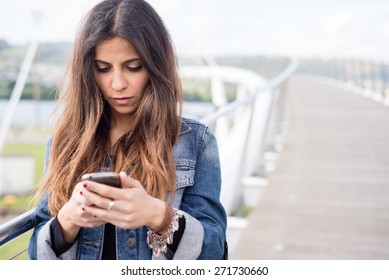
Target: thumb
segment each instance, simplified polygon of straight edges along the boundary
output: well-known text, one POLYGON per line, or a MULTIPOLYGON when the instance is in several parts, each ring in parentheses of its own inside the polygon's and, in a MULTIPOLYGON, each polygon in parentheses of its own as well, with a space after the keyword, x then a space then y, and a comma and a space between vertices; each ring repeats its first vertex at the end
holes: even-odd
POLYGON ((132 188, 143 187, 139 181, 131 178, 132 177, 128 176, 126 172, 122 171, 119 174, 120 179, 122 186, 124 186, 126 188, 132 188))

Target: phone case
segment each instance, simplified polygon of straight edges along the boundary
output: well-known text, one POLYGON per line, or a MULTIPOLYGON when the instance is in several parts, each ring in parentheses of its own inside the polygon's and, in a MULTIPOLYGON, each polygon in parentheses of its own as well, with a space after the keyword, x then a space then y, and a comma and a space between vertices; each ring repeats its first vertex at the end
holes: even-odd
POLYGON ((118 173, 112 172, 95 172, 97 173, 92 173, 86 174, 82 176, 82 180, 88 180, 96 182, 114 187, 121 188, 121 184, 120 179, 118 173))

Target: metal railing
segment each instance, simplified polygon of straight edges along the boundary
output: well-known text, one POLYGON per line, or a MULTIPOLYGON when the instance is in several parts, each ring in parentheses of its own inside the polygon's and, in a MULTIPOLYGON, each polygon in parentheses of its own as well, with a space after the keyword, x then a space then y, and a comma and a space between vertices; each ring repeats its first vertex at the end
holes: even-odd
MULTIPOLYGON (((291 59, 289 64, 278 76, 268 81, 250 70, 222 66, 202 67, 184 67, 182 76, 201 77, 208 77, 211 81, 213 91, 219 91, 218 95, 213 92, 213 99, 219 100, 216 104, 219 109, 199 120, 214 130, 219 146, 221 160, 223 183, 221 200, 229 216, 239 215, 240 209, 245 205, 244 188, 244 179, 251 176, 265 176, 260 167, 264 165, 264 156, 267 151, 279 151, 279 137, 282 132, 283 106, 283 100, 284 86, 289 77, 296 71, 299 62, 295 59, 291 59), (224 82, 232 82, 237 84, 236 99, 232 102, 222 104, 227 101, 223 99, 223 86, 224 82)), ((0 247, 20 236, 33 228, 32 216, 34 208, 11 220, 0 226, 0 247)))
POLYGON ((300 66, 297 73, 313 75, 319 77, 325 78, 330 82, 337 82, 337 85, 365 96, 389 106, 389 61, 351 58, 346 59, 340 58, 319 58, 315 59, 312 58, 308 59, 300 60, 300 66))
MULTIPOLYGON (((0 226, 0 247, 15 239, 31 230, 34 227, 33 222, 33 216, 34 208, 28 211, 5 223, 0 226)), ((14 259, 20 255, 27 251, 27 247, 20 252, 11 257, 10 259, 14 259)))

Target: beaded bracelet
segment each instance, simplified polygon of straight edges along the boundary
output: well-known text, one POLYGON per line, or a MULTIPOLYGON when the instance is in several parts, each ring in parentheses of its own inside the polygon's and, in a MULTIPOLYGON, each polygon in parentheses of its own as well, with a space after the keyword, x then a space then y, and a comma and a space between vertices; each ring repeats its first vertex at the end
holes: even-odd
MULTIPOLYGON (((179 226, 179 219, 183 216, 179 213, 177 208, 173 208, 169 205, 167 205, 167 211, 166 216, 170 216, 170 222, 167 228, 163 233, 159 234, 155 231, 149 229, 147 233, 147 243, 149 246, 149 248, 153 250, 153 254, 158 257, 161 252, 166 254, 167 250, 167 245, 173 243, 173 234, 178 230, 179 226)), ((166 218, 165 219, 160 228, 164 226, 166 218)))

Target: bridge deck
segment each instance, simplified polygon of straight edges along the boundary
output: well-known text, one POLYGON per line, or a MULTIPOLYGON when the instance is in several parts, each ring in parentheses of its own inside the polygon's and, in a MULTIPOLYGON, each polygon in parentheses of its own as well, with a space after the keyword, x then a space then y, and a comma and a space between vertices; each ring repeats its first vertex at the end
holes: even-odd
POLYGON ((284 144, 284 148, 278 160, 276 170, 269 176, 269 182, 258 205, 250 216, 250 222, 242 237, 236 250, 230 255, 230 259, 389 259, 389 108, 365 98, 346 91, 323 84, 303 76, 295 75, 288 85, 289 128, 284 144))

